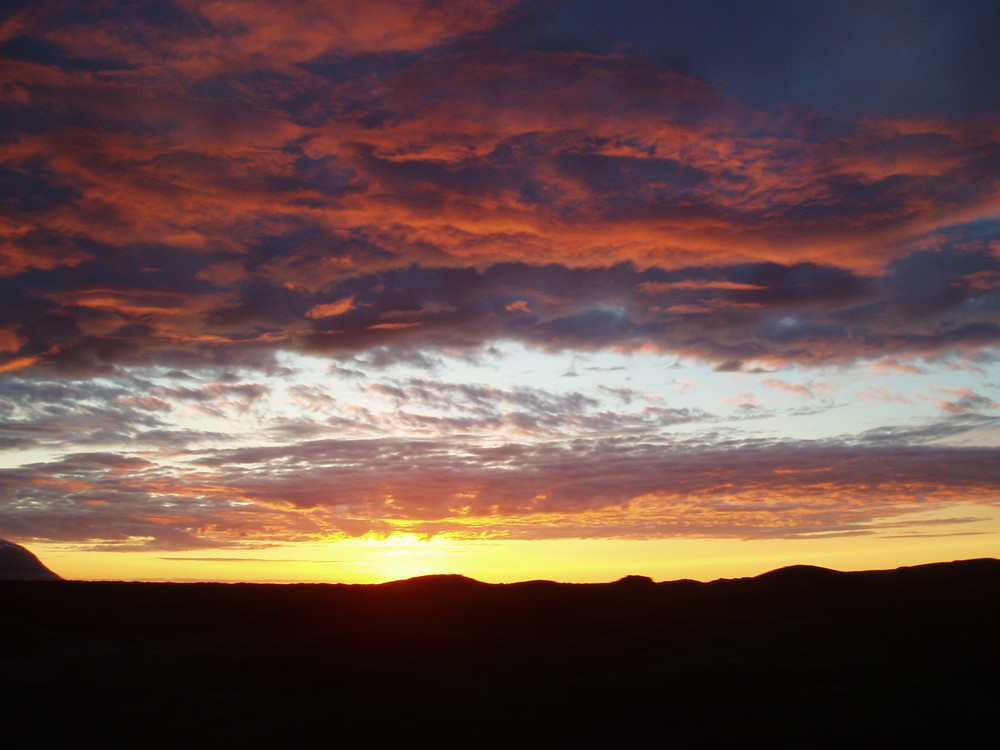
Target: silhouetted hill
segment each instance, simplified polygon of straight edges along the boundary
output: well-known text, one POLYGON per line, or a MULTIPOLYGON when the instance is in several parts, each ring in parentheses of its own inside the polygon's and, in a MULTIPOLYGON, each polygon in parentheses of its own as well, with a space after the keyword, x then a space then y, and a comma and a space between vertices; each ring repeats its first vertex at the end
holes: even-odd
POLYGON ((0 680, 17 687, 6 701, 5 739, 29 739, 37 747, 91 739, 146 748, 190 746, 276 747, 323 738, 342 747, 558 747, 661 746, 874 747, 924 745, 975 747, 994 733, 1000 661, 1000 560, 974 560, 880 571, 846 573, 796 565, 753 578, 655 583, 639 575, 608 584, 561 584, 545 581, 490 585, 460 576, 429 576, 379 585, 158 584, 0 581, 4 615, 0 620, 0 680))
POLYGON ((50 570, 31 552, 22 546, 4 539, 0 539, 0 580, 61 580, 61 577, 50 570))
POLYGON ((385 589, 403 592, 410 594, 425 594, 433 596, 439 596, 443 594, 454 595, 460 595, 490 585, 462 575, 449 574, 447 575, 426 575, 379 584, 385 589))
POLYGON ((809 565, 794 565, 772 570, 756 577, 761 580, 778 580, 806 584, 818 584, 844 574, 831 569, 809 565))

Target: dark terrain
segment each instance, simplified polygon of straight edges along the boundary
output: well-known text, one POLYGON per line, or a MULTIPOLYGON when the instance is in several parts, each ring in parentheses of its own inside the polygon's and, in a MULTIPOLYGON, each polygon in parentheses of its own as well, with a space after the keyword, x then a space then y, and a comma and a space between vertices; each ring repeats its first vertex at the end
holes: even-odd
POLYGON ((996 747, 1000 701, 1000 560, 983 559, 879 571, 843 573, 803 565, 749 579, 655 583, 639 576, 608 584, 559 584, 541 581, 492 586, 457 576, 435 576, 374 586, 0 581, 0 677, 6 687, 3 737, 43 748, 67 742, 142 748, 281 747, 307 740, 322 747, 748 747, 898 747, 903 746, 996 747))

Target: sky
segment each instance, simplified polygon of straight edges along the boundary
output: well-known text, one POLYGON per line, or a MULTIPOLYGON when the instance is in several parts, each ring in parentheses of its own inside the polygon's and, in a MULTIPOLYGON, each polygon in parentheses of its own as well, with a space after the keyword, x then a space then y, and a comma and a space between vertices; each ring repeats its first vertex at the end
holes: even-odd
POLYGON ((484 580, 608 581, 633 573, 658 579, 740 577, 799 562, 850 570, 989 556, 1000 553, 1000 105, 1000 6, 990 0, 679 2, 643 0, 303 0, 37 0, 5 3, 0 27, 0 536, 28 546, 57 574, 81 579, 374 582, 430 573, 460 573, 484 580))

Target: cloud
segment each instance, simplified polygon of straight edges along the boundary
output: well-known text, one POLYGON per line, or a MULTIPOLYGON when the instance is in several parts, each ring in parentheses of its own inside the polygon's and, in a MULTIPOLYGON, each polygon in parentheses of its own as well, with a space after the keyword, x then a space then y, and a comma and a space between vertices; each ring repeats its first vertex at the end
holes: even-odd
MULTIPOLYGON (((911 509, 995 497, 993 448, 932 446, 927 440, 989 433, 994 399, 977 384, 925 391, 947 419, 923 428, 882 427, 855 439, 767 443, 710 431, 687 443, 673 429, 722 419, 620 380, 596 381, 606 370, 568 366, 576 389, 449 380, 467 365, 504 367, 487 352, 509 342, 534 352, 657 354, 758 381, 772 393, 816 397, 829 388, 825 373, 866 363, 880 376, 991 372, 1000 339, 1000 128, 985 96, 992 58, 970 67, 958 50, 992 50, 986 6, 974 2, 944 16, 922 1, 909 16, 813 8, 759 16, 745 9, 702 15, 676 4, 648 4, 648 18, 672 20, 639 28, 610 4, 378 0, 284 4, 271 0, 185 0, 159 5, 43 1, 14 9, 0 29, 0 186, 0 442, 39 461, 3 473, 4 520, 13 535, 180 549, 239 542, 252 534, 287 540, 407 530, 495 536, 802 535, 866 530, 897 522, 911 509), (328 388, 295 380, 319 357, 328 388), (885 107, 849 107, 844 90, 885 107), (803 380, 778 371, 812 367, 803 380)), ((779 413, 742 383, 723 395, 741 420, 779 413)), ((914 407, 914 389, 856 385, 859 397, 914 407)), ((668 381, 674 399, 711 393, 710 384, 685 378, 668 381)))
POLYGON ((15 353, 19 351, 26 341, 17 334, 17 325, 11 325, 0 329, 0 353, 15 353))
POLYGON ((754 394, 750 392, 742 392, 732 396, 723 397, 722 402, 725 404, 736 406, 742 410, 749 411, 759 409, 763 406, 763 402, 754 394))
POLYGON ((334 317, 339 316, 356 309, 355 300, 354 295, 341 299, 331 303, 317 305, 311 308, 305 313, 306 317, 315 319, 317 318, 334 317))
POLYGON ((640 291, 650 294, 656 294, 671 291, 677 289, 695 290, 712 289, 741 290, 763 290, 767 287, 756 285, 723 280, 715 280, 706 279, 702 280, 689 280, 669 282, 642 282, 639 286, 640 291))
POLYGON ((778 367, 790 363, 813 365, 870 360, 884 368, 919 370, 917 361, 957 356, 967 360, 995 346, 1000 336, 995 293, 959 283, 969 268, 997 266, 997 260, 985 253, 967 251, 954 255, 954 266, 934 269, 934 282, 925 279, 928 270, 914 259, 896 265, 876 279, 809 265, 745 264, 700 272, 754 288, 709 287, 673 288, 653 294, 637 291, 646 282, 669 284, 674 272, 623 265, 574 270, 561 265, 495 264, 482 269, 411 268, 364 275, 325 286, 322 296, 252 278, 221 293, 188 284, 188 291, 176 292, 178 271, 165 269, 136 275, 146 288, 76 286, 72 276, 64 277, 61 291, 26 297, 23 285, 10 284, 10 303, 0 306, 16 333, 19 351, 0 354, 0 365, 12 371, 42 366, 65 372, 108 372, 119 366, 160 364, 177 368, 195 363, 274 369, 274 354, 286 348, 344 358, 370 351, 369 357, 422 358, 429 367, 431 348, 471 351, 501 337, 551 349, 652 349, 711 362, 720 367, 778 367))
POLYGON ((963 414, 987 409, 1000 408, 1000 403, 995 402, 992 398, 975 392, 968 388, 951 389, 947 388, 938 388, 938 392, 956 397, 952 400, 942 399, 936 399, 936 402, 945 413, 954 414, 963 414))
POLYGON ((272 352, 288 348, 328 354, 435 345, 474 348, 500 337, 564 348, 655 348, 718 363, 851 361, 881 355, 905 359, 981 351, 997 341, 995 219, 1000 191, 1000 135, 987 117, 882 115, 832 120, 797 110, 755 109, 676 64, 622 53, 516 44, 508 32, 518 4, 451 0, 443 3, 355 2, 309 5, 310 13, 261 0, 176 4, 155 17, 98 5, 61 11, 53 4, 18 13, 8 50, 9 130, 0 165, 9 181, 0 269, 17 295, 0 310, 0 368, 8 372, 47 366, 72 372, 114 372, 116 367, 203 358, 273 368, 272 352))
POLYGON ((476 0, 446 0, 442 2, 401 2, 397 0, 347 0, 333 4, 311 0, 291 9, 276 0, 218 0, 210 3, 182 0, 155 13, 136 13, 132 7, 117 7, 98 2, 81 2, 69 11, 52 2, 19 14, 12 33, 42 38, 65 55, 66 62, 92 61, 108 69, 125 60, 144 71, 167 62, 174 71, 195 79, 224 75, 238 75, 263 68, 293 74, 295 65, 335 60, 344 55, 417 51, 472 32, 488 30, 503 20, 514 3, 508 1, 483 3, 476 0))
POLYGON ((905 395, 891 391, 883 386, 876 386, 872 388, 864 391, 858 391, 857 394, 863 399, 906 404, 910 404, 914 403, 913 399, 905 395))
POLYGON ((778 378, 764 378, 760 381, 762 385, 775 390, 809 398, 815 397, 816 393, 825 391, 834 387, 833 383, 826 381, 810 381, 807 383, 797 383, 785 381, 778 378))
POLYGON ((916 509, 931 510, 956 502, 984 502, 996 495, 995 448, 908 444, 904 442, 828 440, 806 444, 749 440, 720 450, 691 442, 654 443, 612 439, 472 445, 455 441, 383 438, 363 440, 317 440, 283 445, 202 451, 195 456, 189 472, 179 474, 145 460, 112 454, 76 454, 58 461, 1 472, 0 482, 9 521, 19 535, 34 538, 81 538, 110 541, 150 536, 159 547, 182 548, 235 544, 248 533, 257 541, 390 532, 448 533, 458 538, 651 537, 674 536, 793 537, 850 530, 863 534, 894 528, 916 509))

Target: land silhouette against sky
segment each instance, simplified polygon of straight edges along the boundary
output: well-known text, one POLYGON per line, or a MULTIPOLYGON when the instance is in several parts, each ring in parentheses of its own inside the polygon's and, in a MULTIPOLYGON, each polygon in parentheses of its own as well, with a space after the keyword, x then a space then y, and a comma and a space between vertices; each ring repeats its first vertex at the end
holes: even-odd
POLYGON ((878 747, 932 744, 975 748, 995 733, 1000 657, 1000 559, 978 559, 897 569, 846 573, 812 566, 785 567, 751 579, 655 582, 640 575, 605 584, 562 584, 546 581, 488 585, 462 576, 428 576, 379 585, 172 584, 56 581, 1 581, 0 678, 7 687, 5 740, 95 741, 153 748, 187 746, 272 747, 321 738, 332 745, 379 747, 425 744, 436 747, 609 746, 648 743, 665 746, 878 747))
POLYGON ((454 571, 497 583, 545 576, 576 582, 609 581, 639 571, 659 580, 748 576, 796 562, 856 570, 995 556, 1000 537, 1000 279, 1000 5, 995 1, 675 0, 6 0, 0 21, 0 535, 28 544, 66 578, 84 579, 377 582, 454 571))

